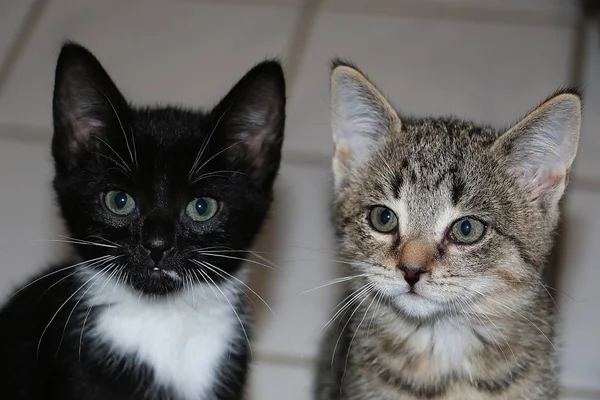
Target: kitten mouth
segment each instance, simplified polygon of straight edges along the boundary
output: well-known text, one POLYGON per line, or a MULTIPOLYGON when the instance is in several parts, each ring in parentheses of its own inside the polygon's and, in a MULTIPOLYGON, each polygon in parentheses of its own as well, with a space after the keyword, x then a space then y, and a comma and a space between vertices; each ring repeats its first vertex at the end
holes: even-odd
POLYGON ((131 285, 137 290, 145 294, 152 295, 166 295, 180 290, 183 286, 183 280, 178 272, 169 269, 165 269, 158 267, 147 268, 146 271, 131 277, 131 285))
POLYGON ((155 279, 158 278, 158 279, 163 278, 170 278, 177 281, 181 281, 181 276, 176 272, 172 270, 159 268, 160 267, 154 267, 150 270, 149 275, 150 277, 155 279))

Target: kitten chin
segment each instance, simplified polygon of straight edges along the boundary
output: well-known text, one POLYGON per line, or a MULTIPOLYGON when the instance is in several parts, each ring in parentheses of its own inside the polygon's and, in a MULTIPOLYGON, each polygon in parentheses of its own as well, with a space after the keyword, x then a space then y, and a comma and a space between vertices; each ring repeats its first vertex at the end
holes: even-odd
POLYGON ((70 263, 52 266, 15 292, 0 311, 0 326, 12 328, 0 331, 0 354, 2 398, 13 399, 199 399, 241 399, 248 371, 250 330, 242 288, 245 284, 242 265, 271 205, 274 180, 279 168, 285 118, 285 83, 280 63, 269 59, 251 68, 213 109, 204 111, 170 107, 133 107, 124 97, 99 62, 87 49, 73 43, 63 45, 56 67, 53 106, 54 133, 51 146, 55 169, 53 186, 75 255, 70 263))
POLYGON ((567 174, 576 155, 581 119, 581 96, 576 89, 561 90, 542 103, 509 130, 502 132, 455 118, 401 118, 373 83, 356 67, 337 60, 331 74, 331 118, 335 150, 333 158, 334 192, 334 218, 343 256, 348 261, 350 293, 342 303, 322 343, 316 388, 319 400, 404 399, 434 398, 439 400, 492 399, 556 399, 558 394, 553 302, 542 283, 543 263, 551 248, 553 233, 559 217, 558 204, 566 188, 567 174))
POLYGON ((180 274, 173 270, 163 269, 156 267, 151 267, 137 273, 132 273, 129 281, 131 285, 135 290, 148 295, 155 296, 162 296, 171 294, 181 290, 184 288, 183 278, 180 274))

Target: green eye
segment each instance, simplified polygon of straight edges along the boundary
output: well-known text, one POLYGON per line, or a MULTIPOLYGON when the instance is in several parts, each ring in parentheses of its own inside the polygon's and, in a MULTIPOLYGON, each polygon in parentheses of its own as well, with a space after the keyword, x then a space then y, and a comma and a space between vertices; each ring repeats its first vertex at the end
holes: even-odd
POLYGON ((191 219, 195 221, 200 222, 206 221, 214 217, 218 210, 218 202, 211 198, 205 197, 201 197, 193 200, 187 205, 186 209, 186 213, 191 219))
POLYGON ((127 215, 131 213, 135 210, 136 205, 134 199, 130 195, 125 192, 121 191, 110 191, 103 195, 105 204, 108 209, 113 213, 117 215, 123 216, 127 215))
POLYGON ((388 233, 394 230, 398 225, 397 217, 393 211, 388 208, 381 206, 377 206, 372 208, 369 214, 369 220, 373 228, 377 231, 384 233, 388 233))
POLYGON ((455 242, 461 244, 471 244, 476 242, 483 237, 486 229, 485 225, 480 221, 472 217, 464 217, 454 222, 449 233, 450 239, 455 242))

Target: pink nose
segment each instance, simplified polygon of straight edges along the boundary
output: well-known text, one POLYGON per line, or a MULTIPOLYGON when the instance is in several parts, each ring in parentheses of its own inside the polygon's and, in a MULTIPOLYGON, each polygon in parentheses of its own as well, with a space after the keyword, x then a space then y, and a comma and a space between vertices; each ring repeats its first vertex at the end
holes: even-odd
POLYGON ((404 264, 400 264, 398 267, 404 274, 404 278, 407 283, 412 287, 419 281, 421 275, 429 271, 425 268, 421 267, 416 267, 408 266, 404 264))

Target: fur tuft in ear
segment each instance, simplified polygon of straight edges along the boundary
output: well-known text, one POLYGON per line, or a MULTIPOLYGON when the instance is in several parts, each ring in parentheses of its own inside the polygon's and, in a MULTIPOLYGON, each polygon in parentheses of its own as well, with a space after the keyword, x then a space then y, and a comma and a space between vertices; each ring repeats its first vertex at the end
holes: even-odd
POLYGON ((227 155, 241 161, 246 165, 250 176, 262 182, 267 178, 273 176, 279 165, 284 132, 286 99, 284 74, 280 63, 275 60, 268 60, 256 65, 239 81, 213 110, 210 115, 214 127, 219 133, 215 135, 220 137, 227 155))
POLYGON ((369 80, 365 75, 350 63, 337 59, 332 62, 331 83, 331 123, 335 152, 333 160, 334 183, 336 190, 340 189, 346 180, 349 172, 358 167, 371 156, 376 149, 382 137, 392 132, 397 132, 401 130, 401 122, 396 112, 382 94, 369 80))
POLYGON ((581 93, 577 90, 562 90, 544 102, 513 127, 496 140, 492 148, 501 158, 503 167, 516 177, 524 189, 535 199, 539 199, 545 203, 545 207, 557 205, 565 189, 567 177, 577 152, 581 121, 582 109, 581 93))
POLYGON ((82 153, 94 146, 99 146, 98 137, 100 141, 107 130, 115 128, 121 130, 129 113, 129 108, 124 98, 94 55, 80 45, 69 42, 62 46, 56 67, 53 103, 54 132, 52 148, 57 166, 68 166, 82 153))

